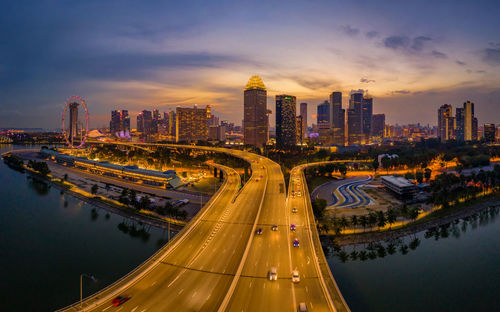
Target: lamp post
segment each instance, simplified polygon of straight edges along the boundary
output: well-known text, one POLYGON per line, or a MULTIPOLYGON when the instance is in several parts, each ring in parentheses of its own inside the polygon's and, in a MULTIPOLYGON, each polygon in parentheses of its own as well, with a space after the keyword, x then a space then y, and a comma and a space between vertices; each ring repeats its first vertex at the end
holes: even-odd
POLYGON ((81 275, 80 273, 80 308, 82 308, 83 300, 83 277, 85 277, 89 278, 94 281, 97 281, 97 279, 93 276, 89 274, 82 273, 81 275))

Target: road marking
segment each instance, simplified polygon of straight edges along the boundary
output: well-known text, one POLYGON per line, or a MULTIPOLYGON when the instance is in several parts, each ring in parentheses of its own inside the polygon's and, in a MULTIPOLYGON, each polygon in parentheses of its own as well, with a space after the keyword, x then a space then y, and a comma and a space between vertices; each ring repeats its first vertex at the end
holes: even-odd
POLYGON ((150 287, 154 286, 157 282, 158 281, 154 281, 151 285, 150 287))
POLYGON ((181 289, 178 293, 179 296, 184 290, 185 289, 181 289))
POLYGON ((133 312, 139 307, 137 306, 130 311, 133 312))
POLYGON ((306 285, 305 288, 306 292, 308 292, 308 287, 306 285))
POLYGON ((113 305, 109 306, 106 308, 101 311, 105 311, 113 307, 113 305))
POLYGON ((197 293, 197 291, 195 291, 192 295, 191 297, 194 298, 197 293))

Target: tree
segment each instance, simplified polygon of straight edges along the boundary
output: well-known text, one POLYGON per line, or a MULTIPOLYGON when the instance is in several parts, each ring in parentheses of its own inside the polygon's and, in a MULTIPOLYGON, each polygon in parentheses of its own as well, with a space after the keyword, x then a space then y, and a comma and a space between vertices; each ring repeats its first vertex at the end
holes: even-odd
POLYGON ((416 179, 419 184, 423 183, 423 180, 424 176, 423 172, 419 170, 420 171, 417 171, 415 175, 416 179))
POLYGON ((139 210, 147 210, 149 207, 151 203, 150 198, 148 196, 144 196, 140 199, 138 207, 135 207, 139 210))
POLYGON ((345 231, 345 228, 349 225, 349 221, 347 220, 345 216, 342 216, 342 217, 339 222, 339 224, 345 231))
POLYGON ((424 171, 424 175, 426 182, 429 182, 430 178, 431 178, 432 170, 428 168, 425 168, 424 171))
POLYGON ((386 222, 385 214, 381 211, 378 211, 377 214, 377 219, 378 223, 377 224, 379 228, 381 228, 385 226, 386 222))
POLYGON ((327 203, 325 199, 320 198, 316 198, 312 203, 313 212, 315 217, 319 220, 320 220, 323 218, 325 209, 326 209, 327 203))
POLYGON ((338 167, 338 169, 341 174, 344 179, 345 177, 347 172, 347 168, 345 164, 340 164, 338 167))
POLYGON ((374 170, 376 176, 377 170, 379 168, 379 164, 378 159, 374 159, 372 163, 372 166, 374 170))
POLYGON ((360 217, 359 220, 360 225, 363 227, 363 231, 365 232, 365 229, 368 224, 368 220, 366 216, 364 215, 360 217))
POLYGON ((416 220, 419 214, 419 212, 418 208, 413 208, 411 210, 410 208, 408 215, 409 213, 410 220, 411 218, 414 222, 416 220))
POLYGON ((128 191, 128 201, 130 204, 138 209, 137 206, 138 204, 136 191, 132 189, 128 191))
POLYGON ((355 229, 358 224, 358 219, 356 215, 353 215, 351 218, 351 226, 352 224, 354 231, 355 229))
POLYGON ((126 189, 122 189, 122 191, 119 197, 119 202, 123 204, 127 205, 129 204, 128 195, 128 190, 126 189))
POLYGON ((91 193, 94 195, 96 195, 98 190, 98 186, 99 185, 95 184, 91 187, 91 193))
POLYGON ((388 225, 391 227, 392 224, 395 223, 397 217, 395 212, 391 207, 387 212, 387 217, 386 217, 388 225))
POLYGON ((370 212, 368 216, 368 223, 372 228, 377 222, 377 214, 374 212, 370 212))
POLYGON ((65 181, 67 181, 68 177, 67 173, 66 175, 65 173, 63 179, 65 181))
POLYGON ((389 168, 392 162, 390 157, 386 156, 384 156, 381 160, 383 168, 386 169, 388 175, 389 168))

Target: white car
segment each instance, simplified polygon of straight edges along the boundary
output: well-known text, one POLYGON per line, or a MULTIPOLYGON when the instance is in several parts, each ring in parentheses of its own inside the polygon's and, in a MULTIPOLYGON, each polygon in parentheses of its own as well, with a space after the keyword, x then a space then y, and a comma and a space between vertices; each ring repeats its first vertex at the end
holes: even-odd
POLYGON ((277 279, 277 268, 275 267, 271 267, 271 268, 268 273, 268 279, 271 281, 276 281, 277 279))
POLYGON ((297 213, 297 208, 293 207, 292 209, 292 213, 297 213))
POLYGON ((292 282, 295 283, 299 283, 300 281, 300 275, 298 270, 294 270, 292 273, 292 282))

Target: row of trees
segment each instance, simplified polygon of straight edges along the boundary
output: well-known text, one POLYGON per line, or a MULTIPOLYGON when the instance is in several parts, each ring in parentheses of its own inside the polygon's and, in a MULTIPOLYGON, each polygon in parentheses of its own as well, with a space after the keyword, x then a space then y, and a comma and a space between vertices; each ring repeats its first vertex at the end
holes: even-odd
POLYGON ((489 191, 496 192, 500 191, 500 165, 496 164, 491 171, 486 171, 480 170, 477 174, 473 172, 468 176, 461 174, 459 176, 449 173, 444 173, 439 175, 430 183, 431 187, 431 195, 428 199, 428 203, 431 203, 435 205, 440 205, 445 209, 455 205, 462 201, 467 201, 474 198, 478 195, 482 193, 484 194, 489 191))
POLYGON ((50 170, 46 162, 43 161, 29 160, 27 166, 38 172, 39 174, 43 176, 47 176, 50 172, 50 170))
POLYGON ((134 207, 137 210, 146 210, 155 211, 162 216, 166 216, 178 219, 185 220, 188 215, 186 211, 177 207, 173 206, 170 202, 166 202, 164 206, 152 206, 151 199, 147 196, 142 196, 138 201, 136 191, 131 189, 123 189, 119 197, 118 201, 123 204, 134 207))

